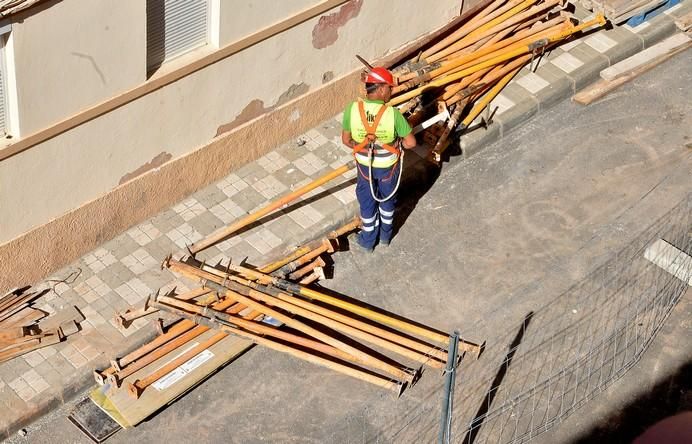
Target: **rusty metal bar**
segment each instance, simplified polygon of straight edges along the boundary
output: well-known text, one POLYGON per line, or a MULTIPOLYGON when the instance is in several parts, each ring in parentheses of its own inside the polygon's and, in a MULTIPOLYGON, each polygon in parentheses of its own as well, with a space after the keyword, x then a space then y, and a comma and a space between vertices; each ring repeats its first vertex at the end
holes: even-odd
POLYGON ((322 357, 269 339, 246 331, 239 330, 227 325, 219 324, 219 322, 211 322, 203 317, 196 315, 187 315, 185 319, 201 324, 205 324, 229 334, 234 334, 250 340, 255 343, 280 352, 294 356, 317 365, 320 365, 341 373, 387 389, 392 390, 400 394, 405 387, 405 383, 398 381, 386 378, 382 376, 326 359, 322 357))
MULTIPOLYGON (((225 292, 228 297, 281 322, 304 333, 363 360, 373 367, 391 374, 401 380, 412 381, 415 377, 415 373, 409 373, 402 369, 403 365, 398 367, 387 363, 368 354, 306 324, 260 303, 251 298, 231 290, 215 282, 202 278, 202 283, 212 289, 225 292)), ((183 274, 196 279, 201 279, 194 271, 207 274, 215 278, 213 274, 208 273, 177 261, 170 261, 170 267, 183 274)), ((275 298, 274 305, 283 309, 286 304, 275 298)), ((253 289, 249 291, 260 293, 253 289)))
POLYGON ((296 190, 272 202, 260 209, 215 232, 203 239, 189 246, 190 253, 194 254, 224 239, 232 234, 271 213, 286 206, 291 202, 308 193, 316 188, 341 176, 355 167, 355 160, 351 160, 344 165, 303 186, 296 190))

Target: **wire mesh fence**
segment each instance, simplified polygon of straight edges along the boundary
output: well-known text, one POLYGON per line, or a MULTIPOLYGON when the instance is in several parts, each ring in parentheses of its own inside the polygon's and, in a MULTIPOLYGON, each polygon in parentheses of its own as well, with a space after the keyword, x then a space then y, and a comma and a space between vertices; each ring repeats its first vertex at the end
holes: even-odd
MULTIPOLYGON (((453 401, 453 420, 450 443, 523 443, 550 429, 604 390, 636 364, 692 280, 692 192, 681 202, 580 282, 535 312, 527 313, 523 322, 489 344, 479 361, 462 360, 453 401)), ((437 442, 443 387, 441 380, 411 408, 398 414, 386 431, 367 438, 362 442, 437 442)))
POLYGON ((498 341, 497 345, 510 344, 503 354, 502 346, 489 350, 483 360, 501 363, 495 375, 481 382, 476 389, 460 388, 457 393, 453 443, 522 443, 551 428, 606 388, 636 363, 648 346, 672 309, 687 288, 692 272, 684 258, 692 253, 692 193, 677 206, 581 282, 535 313, 529 313, 514 335, 498 341), (482 387, 486 387, 482 403, 474 408, 471 399, 482 387))

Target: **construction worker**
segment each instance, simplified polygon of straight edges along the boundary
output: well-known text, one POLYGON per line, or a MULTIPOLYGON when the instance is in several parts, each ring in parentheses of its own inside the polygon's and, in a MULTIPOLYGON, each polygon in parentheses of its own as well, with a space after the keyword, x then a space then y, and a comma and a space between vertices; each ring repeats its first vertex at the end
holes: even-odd
POLYGON ((344 111, 343 118, 342 143, 353 149, 358 172, 357 177, 356 193, 360 208, 362 228, 356 239, 356 243, 365 251, 371 252, 379 240, 379 245, 389 245, 393 234, 393 220, 395 211, 396 197, 403 161, 402 147, 408 149, 415 147, 416 141, 409 124, 398 109, 384 104, 391 98, 391 88, 394 84, 393 75, 384 67, 375 67, 367 72, 364 78, 366 98, 350 103, 344 111))

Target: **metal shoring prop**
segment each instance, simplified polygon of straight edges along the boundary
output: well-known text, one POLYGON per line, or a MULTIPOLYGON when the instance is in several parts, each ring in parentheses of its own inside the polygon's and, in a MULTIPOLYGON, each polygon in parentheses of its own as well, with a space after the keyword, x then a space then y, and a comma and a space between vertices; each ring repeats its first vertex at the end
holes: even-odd
POLYGON ((459 339, 459 332, 455 330, 449 339, 449 348, 450 352, 445 371, 445 382, 442 406, 442 411, 440 425, 440 430, 438 440, 438 444, 449 444, 451 439, 451 430, 453 403, 453 396, 455 379, 456 377, 457 351, 459 339))
MULTIPOLYGON (((270 276, 242 266, 232 266, 233 271, 265 284, 269 284, 290 294, 296 294, 312 300, 316 300, 348 311, 372 320, 433 341, 442 344, 447 344, 448 337, 430 328, 421 327, 409 321, 401 320, 385 314, 349 302, 288 281, 270 276)), ((166 262, 167 267, 182 274, 191 274, 195 278, 203 280, 209 279, 214 282, 219 278, 209 273, 185 263, 171 259, 166 262)), ((463 350, 479 354, 481 350, 480 345, 461 340, 459 345, 463 350)))
MULTIPOLYGON (((286 315, 274 309, 269 307, 250 297, 222 286, 213 280, 209 281, 203 278, 199 278, 204 285, 208 286, 218 292, 224 292, 227 297, 263 314, 267 315, 282 322, 288 326, 350 354, 365 361, 370 367, 378 369, 396 377, 400 380, 411 382, 416 379, 417 373, 413 370, 405 367, 398 363, 393 365, 379 359, 319 330, 310 326, 299 320, 286 315)), ((280 308, 282 304, 278 297, 274 304, 275 306, 280 308)), ((186 266, 192 269, 204 273, 204 272, 188 265, 186 266)))
POLYGON ((351 170, 355 167, 355 160, 350 160, 345 164, 301 187, 269 203, 260 209, 237 220, 231 224, 216 231, 204 238, 186 247, 192 256, 193 255, 215 244, 241 229, 269 214, 277 210, 287 207, 290 203, 318 187, 330 181, 340 177, 351 170))
MULTIPOLYGON (((289 354, 315 364, 323 366, 339 372, 362 380, 396 392, 399 397, 406 386, 406 382, 401 381, 344 365, 340 363, 329 360, 297 348, 271 340, 265 337, 246 331, 237 329, 218 319, 211 320, 202 316, 191 314, 184 314, 182 311, 177 313, 191 322, 197 323, 201 326, 203 325, 207 328, 212 328, 220 330, 228 334, 232 334, 245 337, 255 343, 277 351, 289 354)), ((163 304, 155 302, 153 304, 163 308, 163 304)))

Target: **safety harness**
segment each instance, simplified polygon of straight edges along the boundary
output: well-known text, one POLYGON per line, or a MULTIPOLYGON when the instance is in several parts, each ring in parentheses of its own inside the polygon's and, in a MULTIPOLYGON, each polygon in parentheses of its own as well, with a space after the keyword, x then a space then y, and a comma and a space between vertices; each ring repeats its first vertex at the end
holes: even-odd
MULTIPOLYGON (((358 144, 353 148, 354 152, 354 156, 359 153, 366 154, 377 140, 376 133, 378 127, 381 119, 387 109, 387 105, 382 105, 376 115, 372 125, 369 124, 365 110, 364 102, 359 100, 358 103, 358 108, 363 125, 366 131, 366 135, 363 141, 358 144)), ((382 143, 380 146, 392 154, 398 157, 400 154, 400 150, 390 145, 382 143)))
MULTIPOLYGON (((374 200, 380 203, 384 202, 392 198, 396 193, 399 187, 403 168, 403 159, 404 155, 403 150, 391 145, 380 143, 379 146, 397 157, 396 162, 399 163, 399 173, 396 186, 390 195, 384 198, 378 198, 374 191, 372 180, 372 169, 374 145, 377 140, 376 132, 382 117, 387 109, 387 106, 383 104, 378 111, 371 126, 365 111, 364 102, 359 100, 358 103, 358 108, 363 126, 366 131, 366 135, 363 141, 353 147, 353 154, 355 159, 358 154, 367 154, 368 158, 368 177, 363 177, 369 182, 371 194, 374 200)), ((396 163, 392 166, 392 173, 393 175, 396 163)), ((361 169, 357 166, 359 173, 361 169)))

